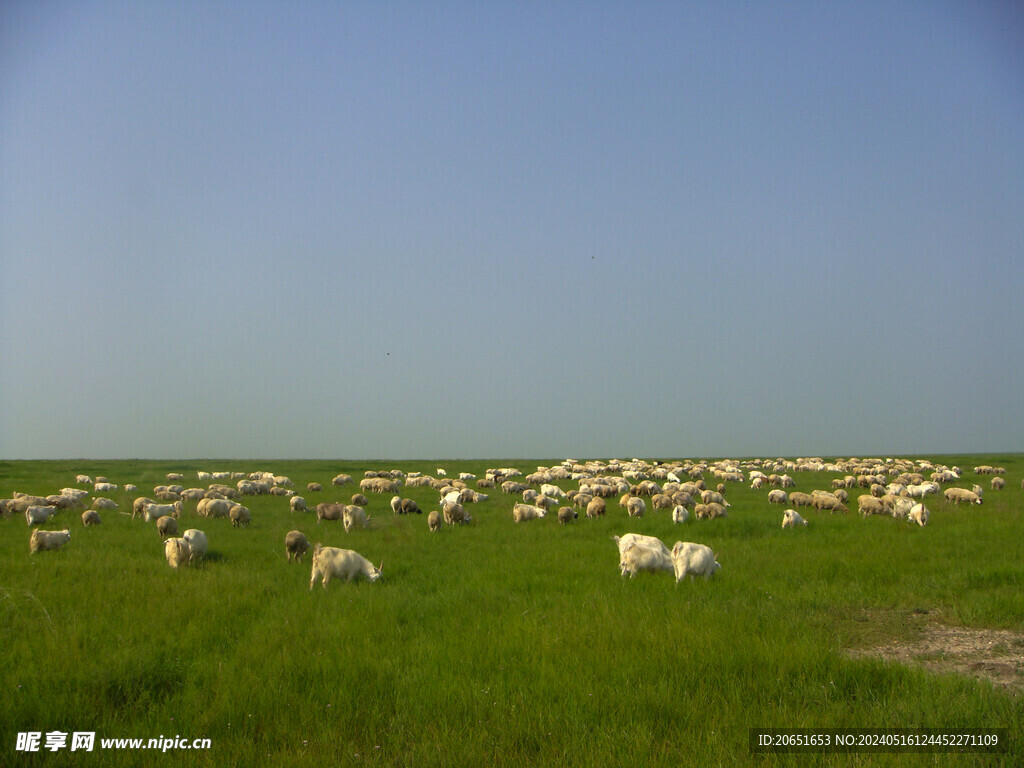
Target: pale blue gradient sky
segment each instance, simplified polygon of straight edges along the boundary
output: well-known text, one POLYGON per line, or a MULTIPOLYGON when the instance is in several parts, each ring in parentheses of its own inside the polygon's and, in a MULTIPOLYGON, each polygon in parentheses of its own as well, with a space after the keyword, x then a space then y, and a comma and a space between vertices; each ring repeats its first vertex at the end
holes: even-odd
POLYGON ((417 458, 610 456, 843 455, 1024 450, 1024 11, 1010 2, 721 3, 225 2, 6 2, 0 5, 0 458, 115 457, 417 458))

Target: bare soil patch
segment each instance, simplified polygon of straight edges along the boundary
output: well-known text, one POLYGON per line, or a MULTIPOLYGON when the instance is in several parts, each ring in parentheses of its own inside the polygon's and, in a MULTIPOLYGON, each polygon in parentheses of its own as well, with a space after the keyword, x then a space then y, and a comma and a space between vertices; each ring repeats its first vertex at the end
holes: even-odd
POLYGON ((928 620, 921 620, 915 639, 904 641, 900 640, 884 641, 869 647, 848 649, 848 653, 855 658, 871 656, 908 664, 917 664, 932 672, 964 674, 979 679, 985 679, 1015 695, 1024 694, 1024 633, 1018 631, 945 626, 928 620))

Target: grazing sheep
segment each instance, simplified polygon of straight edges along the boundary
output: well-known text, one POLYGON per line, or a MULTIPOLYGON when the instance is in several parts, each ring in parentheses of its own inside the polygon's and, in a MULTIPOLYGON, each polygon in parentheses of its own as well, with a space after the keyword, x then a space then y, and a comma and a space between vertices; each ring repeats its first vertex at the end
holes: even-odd
POLYGON ((723 518, 727 516, 726 508, 717 502, 713 502, 705 504, 696 504, 694 510, 695 515, 698 520, 708 519, 723 518))
POLYGON ((191 548, 188 541, 184 538, 166 538, 164 549, 165 556, 169 566, 176 570, 182 565, 192 562, 192 555, 191 548))
POLYGON ((628 574, 631 579, 641 571, 656 572, 674 570, 671 554, 666 552, 663 544, 661 548, 650 547, 639 544, 633 544, 620 552, 620 569, 622 577, 628 574))
POLYGON ((163 516, 171 516, 176 518, 180 516, 182 509, 182 502, 178 501, 171 504, 158 504, 154 503, 146 505, 144 509, 144 518, 145 522, 151 522, 163 516))
POLYGON ((796 491, 796 492, 789 492, 789 501, 794 507, 807 506, 813 506, 814 500, 810 494, 796 491))
POLYGON ((97 510, 92 509, 82 512, 82 521, 84 526, 88 526, 101 524, 101 519, 97 510))
POLYGON ((924 527, 927 523, 930 515, 928 509, 921 503, 916 503, 908 515, 908 520, 918 523, 919 526, 924 527))
POLYGON ((393 512, 393 514, 397 515, 401 513, 401 497, 396 495, 397 496, 393 496, 390 502, 390 506, 393 512))
POLYGON ((341 520, 346 509, 346 505, 339 503, 324 502, 317 505, 316 509, 317 515, 317 523, 319 524, 322 520, 333 521, 341 520))
POLYGON ((944 495, 946 501, 958 504, 963 503, 975 504, 979 505, 983 503, 981 496, 975 492, 963 488, 953 487, 945 490, 944 495))
POLYGON ((308 512, 309 510, 304 498, 300 496, 292 496, 289 500, 289 507, 291 512, 308 512))
POLYGON ((786 504, 789 502, 789 498, 786 492, 780 489, 771 489, 768 494, 768 502, 776 504, 786 504))
POLYGON ((132 510, 132 518, 144 515, 145 507, 156 502, 152 499, 147 497, 139 497, 134 500, 132 510))
POLYGON ((524 503, 516 503, 513 508, 513 520, 517 523, 524 522, 545 517, 547 511, 545 508, 531 505, 524 503))
POLYGON ((559 507, 557 514, 558 520, 560 524, 565 525, 571 522, 578 517, 578 513, 570 507, 559 507))
POLYGON ((626 500, 626 505, 627 514, 631 517, 643 517, 646 510, 646 505, 643 499, 636 496, 632 496, 626 500))
POLYGON ((606 503, 604 498, 599 497, 595 497, 587 504, 586 511, 586 517, 595 519, 599 516, 602 516, 606 514, 606 503))
POLYGON ((1005 478, 997 476, 991 480, 991 488, 994 490, 1003 490, 1005 486, 1005 478))
POLYGON ((243 505, 237 504, 231 508, 229 515, 233 527, 248 526, 251 521, 251 514, 249 509, 243 505))
POLYGON ((433 510, 427 516, 428 527, 431 532, 435 532, 440 530, 442 526, 442 519, 441 515, 437 510, 433 510))
POLYGON ((322 492, 322 484, 314 482, 307 483, 307 492, 313 493, 314 492, 322 492))
POLYGON ((349 505, 345 507, 343 514, 343 523, 346 533, 350 532, 353 527, 366 528, 368 521, 368 516, 363 508, 355 505, 349 505))
POLYGON ((312 589, 317 578, 322 578, 322 585, 325 590, 332 577, 344 578, 348 583, 361 575, 372 583, 377 581, 382 576, 382 566, 374 567, 366 558, 352 550, 342 549, 331 547, 324 547, 318 543, 314 549, 310 584, 309 588, 312 589))
POLYGON ((368 506, 369 502, 368 497, 360 493, 356 493, 351 498, 350 503, 354 505, 364 507, 368 506))
POLYGON ((190 551, 189 558, 190 562, 202 559, 206 554, 208 547, 208 542, 204 532, 196 529, 188 529, 182 534, 182 538, 188 543, 190 551))
POLYGON ((883 499, 866 494, 858 497, 858 508, 863 517, 870 515, 886 515, 890 514, 890 510, 883 499))
POLYGON ((471 522, 472 518, 465 510, 461 504, 449 504, 442 505, 443 517, 447 525, 465 524, 471 522))
POLYGON ((823 492, 816 495, 812 494, 814 502, 812 506, 819 511, 828 510, 833 513, 844 513, 848 512, 848 508, 833 494, 823 492))
POLYGON ((162 516, 157 521, 157 528, 160 535, 164 537, 176 536, 178 532, 178 523, 176 519, 170 516, 162 516))
POLYGON ((672 517, 673 523, 685 523, 689 517, 689 511, 682 505, 676 505, 673 509, 672 517))
POLYGON ((40 551, 51 551, 61 549, 71 538, 70 531, 66 529, 62 531, 47 531, 35 529, 30 538, 30 553, 33 554, 40 551))
POLYGON ((782 528, 793 527, 797 525, 807 525, 807 521, 803 519, 799 513, 792 509, 787 509, 784 513, 782 524, 782 528))
POLYGON ((98 511, 105 511, 116 510, 119 505, 110 499, 101 497, 97 497, 93 501, 91 508, 98 511))
POLYGON ((301 531, 293 530, 287 533, 285 539, 285 545, 288 562, 301 562, 301 557, 310 549, 310 544, 306 536, 301 531))
POLYGON ((43 524, 53 515, 57 512, 56 508, 51 506, 35 505, 27 507, 24 512, 27 524, 28 526, 43 524))
POLYGON ((694 580, 696 576, 703 576, 706 581, 721 569, 721 565, 717 561, 717 555, 706 545, 678 541, 672 548, 672 562, 677 583, 688 575, 694 580))
POLYGON ((337 486, 342 486, 347 484, 351 484, 353 480, 351 476, 347 474, 339 474, 332 479, 332 485, 337 486))

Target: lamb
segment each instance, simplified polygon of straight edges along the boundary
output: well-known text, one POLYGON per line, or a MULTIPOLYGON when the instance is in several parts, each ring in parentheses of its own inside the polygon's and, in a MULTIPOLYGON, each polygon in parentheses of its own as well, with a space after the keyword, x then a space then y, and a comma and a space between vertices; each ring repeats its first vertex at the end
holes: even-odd
POLYGON ((545 517, 547 510, 542 507, 535 506, 524 503, 516 503, 513 508, 513 519, 515 523, 524 522, 545 517))
POLYGON ((317 578, 322 578, 322 585, 325 590, 328 583, 332 577, 344 578, 348 583, 361 575, 372 583, 380 579, 382 572, 382 566, 374 567, 366 558, 352 550, 342 549, 331 547, 324 547, 318 543, 314 549, 310 585, 311 591, 317 578))
POLYGON ((232 527, 248 526, 251 521, 251 514, 248 508, 239 504, 237 504, 231 508, 229 515, 231 521, 232 527))
POLYGON ((919 526, 923 527, 927 524, 929 517, 929 511, 922 503, 918 503, 913 507, 908 515, 908 520, 918 523, 919 526))
POLYGON ((61 549, 71 538, 70 532, 67 528, 62 531, 47 531, 35 529, 30 538, 30 553, 33 554, 40 551, 51 551, 61 549))
POLYGON ((437 510, 433 510, 427 516, 428 527, 431 532, 435 532, 440 530, 442 526, 442 518, 440 514, 437 510))
POLYGON ((167 538, 164 547, 165 557, 169 566, 176 570, 182 565, 192 562, 192 554, 190 546, 187 540, 183 538, 167 538))
POLYGON ((285 545, 288 562, 301 562, 301 557, 310 549, 310 544, 306 536, 301 531, 293 530, 287 533, 285 539, 285 545))
POLYGON ((100 517, 98 511, 94 509, 83 511, 82 516, 82 521, 84 526, 88 526, 100 524, 102 522, 100 517))
POLYGON ((557 514, 558 520, 560 524, 565 525, 578 518, 578 513, 570 507, 559 507, 557 514))
POLYGON ((176 519, 170 516, 162 516, 157 521, 157 528, 160 535, 165 538, 176 536, 178 532, 178 524, 176 519))
POLYGON ((345 507, 343 514, 343 523, 346 533, 350 532, 353 527, 364 528, 367 526, 368 516, 363 508, 355 505, 349 505, 345 507))
POLYGON ((672 517, 673 523, 685 523, 689 517, 689 512, 683 505, 677 505, 673 508, 672 517))
POLYGON ((678 541, 673 547, 671 557, 677 583, 687 576, 691 575, 691 582, 697 576, 703 576, 706 581, 721 569, 721 565, 717 561, 717 555, 706 545, 678 541))
POLYGON ((962 502, 979 505, 983 503, 981 497, 976 492, 957 487, 945 489, 944 496, 946 501, 958 504, 962 502))
POLYGON ((206 554, 208 546, 208 542, 204 532, 196 529, 188 529, 182 534, 182 538, 188 543, 190 551, 189 557, 189 561, 192 562, 202 559, 206 554))
POLYGON ((785 510, 782 524, 782 528, 793 527, 797 525, 807 525, 807 521, 803 519, 799 513, 792 509, 785 510))

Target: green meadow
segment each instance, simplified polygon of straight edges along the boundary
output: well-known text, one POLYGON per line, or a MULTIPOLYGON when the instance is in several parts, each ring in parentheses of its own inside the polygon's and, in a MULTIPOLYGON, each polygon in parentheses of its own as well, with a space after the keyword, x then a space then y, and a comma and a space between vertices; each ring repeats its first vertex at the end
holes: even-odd
MULTIPOLYGON (((291 477, 311 508, 321 501, 349 501, 357 486, 331 487, 334 475, 394 468, 433 475, 436 467, 483 476, 485 468, 515 466, 525 474, 555 461, 356 462, 352 461, 0 461, 0 495, 56 493, 82 473, 139 488, 102 494, 120 504, 96 527, 83 528, 79 512, 62 512, 42 527, 72 531, 63 550, 30 555, 26 520, 17 514, 0 521, 0 766, 446 766, 1017 765, 1024 761, 1023 668, 1011 686, 942 666, 943 650, 909 664, 856 651, 915 641, 936 626, 1012 631, 1018 659, 1024 652, 1024 455, 928 457, 964 469, 961 487, 984 486, 984 505, 960 508, 929 496, 930 523, 924 528, 890 518, 858 516, 853 488, 847 515, 801 510, 808 527, 782 531, 782 510, 748 482, 727 485, 728 518, 675 525, 663 510, 632 520, 613 498, 604 517, 560 526, 554 516, 524 524, 512 523, 513 497, 493 488, 487 501, 468 506, 473 523, 429 533, 425 515, 394 516, 387 495, 370 495, 368 529, 346 533, 340 522, 317 524, 315 514, 290 512, 286 497, 246 497, 253 523, 236 530, 227 519, 203 520, 188 502, 178 526, 201 528, 210 540, 207 560, 176 572, 167 566, 156 525, 122 514, 171 472, 182 472, 186 487, 199 485, 197 470, 266 470, 291 477), (748 739, 752 728, 1006 728, 1005 753, 753 753, 748 739), (670 573, 621 578, 613 536, 630 532, 708 544, 723 567, 715 579, 676 583, 670 573), (309 587, 311 553, 299 564, 287 563, 283 538, 296 528, 312 541, 356 550, 384 568, 382 581, 309 587), (18 751, 18 733, 96 733, 94 750, 18 751), (102 749, 100 739, 209 739, 210 749, 102 749), (969 468, 982 463, 1006 466, 1007 489, 996 492, 969 468), (305 493, 308 482, 323 483, 322 493, 305 493)), ((797 490, 829 489, 834 473, 793 473, 797 490)), ((402 488, 425 512, 439 507, 434 489, 402 488)))

